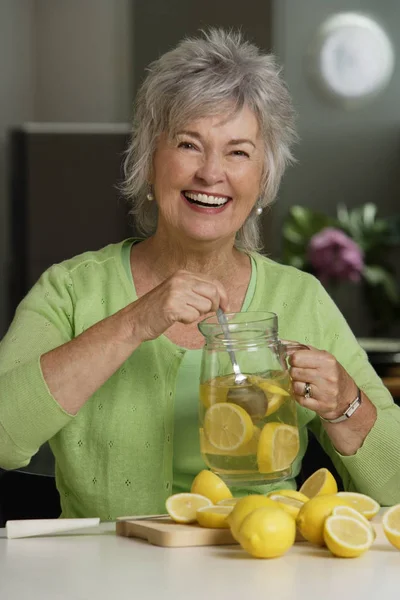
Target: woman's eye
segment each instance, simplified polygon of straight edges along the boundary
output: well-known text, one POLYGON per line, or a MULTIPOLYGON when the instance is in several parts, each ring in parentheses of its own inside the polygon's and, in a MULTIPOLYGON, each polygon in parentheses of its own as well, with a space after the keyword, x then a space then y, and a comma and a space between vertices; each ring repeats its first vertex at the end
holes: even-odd
POLYGON ((246 152, 242 150, 235 150, 231 153, 235 156, 237 156, 249 158, 249 154, 246 152))
POLYGON ((183 141, 178 144, 178 148, 181 148, 193 150, 197 148, 191 142, 187 142, 183 141))

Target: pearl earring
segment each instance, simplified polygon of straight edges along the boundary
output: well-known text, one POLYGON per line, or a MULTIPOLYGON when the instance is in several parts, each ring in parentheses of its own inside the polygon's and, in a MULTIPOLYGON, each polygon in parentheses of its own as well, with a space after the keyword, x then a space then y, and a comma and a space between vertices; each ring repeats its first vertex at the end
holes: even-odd
POLYGON ((147 197, 146 195, 148 201, 150 202, 154 200, 154 194, 151 192, 147 193, 147 197))
POLYGON ((262 214, 263 210, 263 208, 262 207, 258 207, 257 206, 256 211, 257 216, 260 216, 262 214))

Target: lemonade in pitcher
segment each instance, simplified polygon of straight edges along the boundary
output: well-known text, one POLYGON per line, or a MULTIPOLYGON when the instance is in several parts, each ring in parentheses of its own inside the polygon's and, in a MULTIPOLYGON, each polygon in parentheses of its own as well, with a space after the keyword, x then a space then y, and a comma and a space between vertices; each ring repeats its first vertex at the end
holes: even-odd
POLYGON ((238 313, 228 315, 229 339, 224 334, 216 319, 212 317, 199 324, 199 329, 207 339, 203 352, 201 379, 199 394, 200 447, 203 458, 208 466, 228 483, 236 485, 265 483, 282 480, 291 476, 293 463, 299 451, 296 404, 292 393, 290 376, 287 368, 285 350, 277 335, 277 316, 271 313, 238 313), (227 352, 228 348, 234 350, 237 361, 246 380, 238 384, 227 352))

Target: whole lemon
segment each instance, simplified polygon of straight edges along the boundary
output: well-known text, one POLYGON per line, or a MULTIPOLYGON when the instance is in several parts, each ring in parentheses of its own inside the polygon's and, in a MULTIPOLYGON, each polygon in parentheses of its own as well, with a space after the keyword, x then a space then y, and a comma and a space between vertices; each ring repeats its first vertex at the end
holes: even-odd
POLYGON ((295 520, 288 514, 280 508, 262 507, 253 511, 245 517, 239 529, 238 536, 238 540, 242 547, 253 556, 259 558, 273 558, 283 555, 294 544, 296 533, 296 527, 295 520))
POLYGON ((216 474, 208 470, 201 470, 196 476, 192 483, 191 489, 191 493, 202 495, 211 500, 213 504, 225 499, 232 498, 232 494, 225 482, 216 474))
POLYGON ((314 544, 320 545, 324 545, 324 527, 325 519, 331 515, 332 511, 335 506, 349 506, 349 503, 344 499, 336 495, 327 495, 317 496, 311 499, 303 505, 298 514, 296 521, 300 534, 308 541, 314 544))
POLYGON ((238 536, 239 529, 245 517, 253 511, 261 507, 267 507, 278 508, 276 502, 262 495, 249 495, 238 500, 232 511, 228 516, 227 519, 230 526, 233 537, 239 541, 237 536, 238 536))

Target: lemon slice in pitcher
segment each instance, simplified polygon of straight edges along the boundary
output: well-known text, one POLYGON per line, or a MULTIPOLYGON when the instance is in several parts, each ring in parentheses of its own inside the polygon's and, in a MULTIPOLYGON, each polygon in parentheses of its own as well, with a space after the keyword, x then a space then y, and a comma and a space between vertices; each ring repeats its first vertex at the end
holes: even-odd
POLYGON ((233 451, 240 448, 249 442, 253 435, 253 423, 248 413, 241 407, 235 404, 229 403, 220 403, 212 405, 207 411, 204 420, 204 432, 208 440, 215 448, 225 451, 233 451))
POLYGON ((278 384, 275 380, 266 379, 260 376, 256 375, 249 375, 248 378, 251 383, 261 388, 264 392, 268 392, 270 394, 277 394, 281 396, 290 396, 289 392, 278 384))
POLYGON ((289 395, 290 395, 288 391, 274 382, 273 381, 264 379, 259 376, 253 375, 249 376, 249 380, 252 384, 257 386, 262 389, 268 400, 268 405, 265 417, 269 416, 278 410, 285 401, 289 395))
POLYGON ((261 473, 269 473, 283 470, 289 467, 297 456, 299 449, 299 435, 296 427, 277 422, 268 422, 262 429, 258 445, 257 456, 258 468, 261 473))

